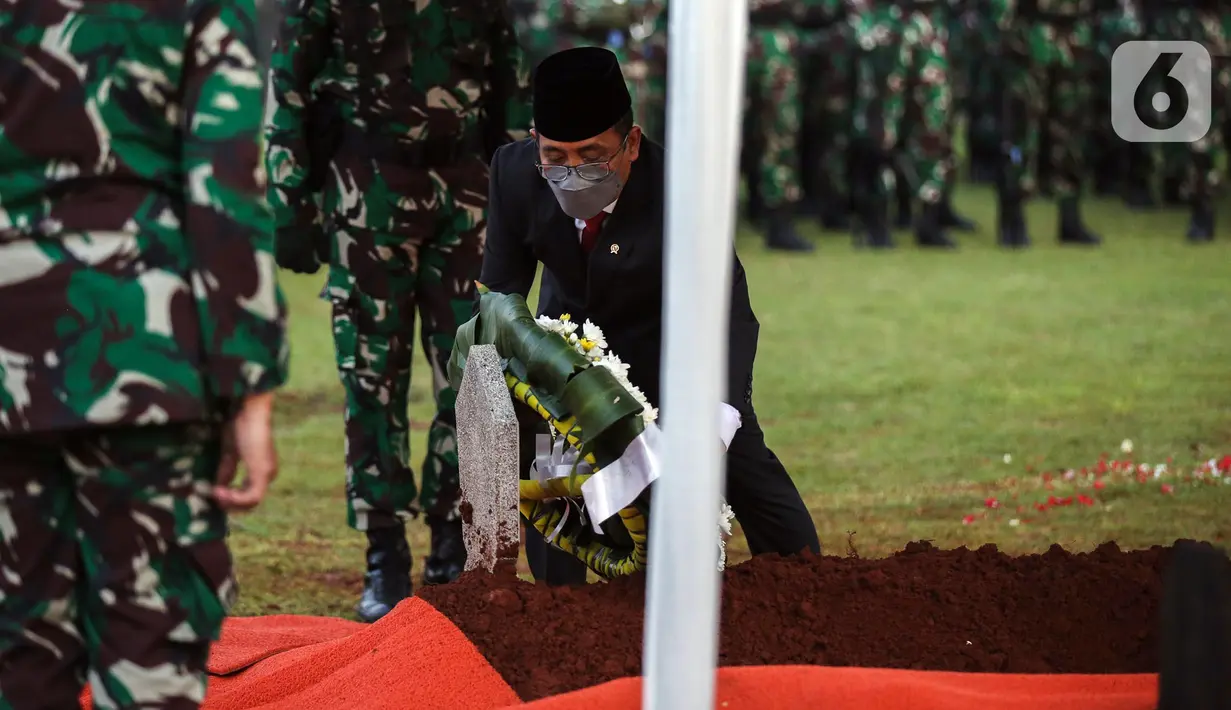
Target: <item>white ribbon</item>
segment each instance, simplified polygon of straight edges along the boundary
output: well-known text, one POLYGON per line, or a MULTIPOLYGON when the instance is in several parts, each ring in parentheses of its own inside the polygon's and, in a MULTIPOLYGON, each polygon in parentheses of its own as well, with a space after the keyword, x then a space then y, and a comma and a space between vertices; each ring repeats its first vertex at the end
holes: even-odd
POLYGON ((530 475, 533 480, 540 482, 553 478, 566 477, 574 473, 574 465, 578 475, 585 475, 592 472, 592 466, 587 462, 579 459, 579 452, 568 445, 563 436, 554 441, 550 435, 540 433, 536 438, 536 457, 530 468, 530 475))
MULTIPOLYGON (((582 485, 582 493, 589 522, 596 533, 602 534, 601 524, 628 506, 661 475, 661 429, 651 422, 640 435, 629 443, 619 459, 590 476, 582 485)), ((536 440, 536 458, 531 467, 531 477, 538 481, 572 475, 575 465, 577 474, 590 474, 594 469, 584 460, 579 461, 579 452, 568 445, 563 436, 554 441, 547 435, 539 435, 536 440)), ((723 402, 719 414, 720 437, 725 451, 742 423, 738 410, 723 402)))
POLYGON ((631 504, 661 473, 660 440, 662 431, 652 422, 627 447, 619 459, 600 470, 581 485, 586 507, 590 513, 590 522, 595 532, 602 533, 600 524, 631 504))

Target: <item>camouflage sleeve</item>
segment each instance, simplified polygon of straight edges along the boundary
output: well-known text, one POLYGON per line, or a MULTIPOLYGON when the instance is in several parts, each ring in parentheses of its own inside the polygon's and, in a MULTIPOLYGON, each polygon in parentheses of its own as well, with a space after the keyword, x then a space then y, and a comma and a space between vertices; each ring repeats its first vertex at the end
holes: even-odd
POLYGON ((492 36, 489 71, 491 78, 492 100, 501 103, 492 114, 501 116, 499 125, 492 128, 498 132, 498 144, 489 147, 491 152, 501 145, 528 138, 532 120, 532 110, 529 85, 529 69, 526 58, 506 9, 499 13, 492 28, 492 36))
POLYGON ((1015 19, 1015 0, 988 0, 989 19, 994 26, 1002 30, 1007 30, 1015 19))
POLYGON ((204 374, 209 391, 224 407, 248 395, 271 390, 286 382, 289 347, 285 336, 286 304, 277 280, 273 253, 272 221, 265 195, 266 182, 260 156, 264 85, 254 57, 256 34, 254 0, 193 0, 190 5, 193 30, 184 64, 183 166, 187 199, 184 230, 193 255, 192 283, 201 327, 204 374))
POLYGON ((268 147, 266 163, 270 178, 269 201, 274 211, 274 221, 277 231, 284 234, 292 227, 307 228, 322 223, 320 209, 309 183, 311 164, 308 137, 312 81, 322 69, 328 52, 329 34, 328 30, 329 0, 285 0, 282 23, 271 57, 271 97, 272 109, 266 136, 268 147))

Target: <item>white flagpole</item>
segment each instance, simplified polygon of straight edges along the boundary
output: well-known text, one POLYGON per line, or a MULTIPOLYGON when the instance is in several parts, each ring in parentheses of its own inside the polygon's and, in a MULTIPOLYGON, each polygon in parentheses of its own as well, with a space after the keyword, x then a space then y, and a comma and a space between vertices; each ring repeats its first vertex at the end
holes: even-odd
POLYGON ((645 626, 643 706, 648 710, 711 710, 714 706, 720 599, 717 540, 719 506, 725 475, 719 428, 719 406, 726 389, 728 323, 735 215, 736 183, 748 15, 747 0, 670 0, 668 127, 663 383, 663 475, 656 481, 651 515, 647 603, 645 626))

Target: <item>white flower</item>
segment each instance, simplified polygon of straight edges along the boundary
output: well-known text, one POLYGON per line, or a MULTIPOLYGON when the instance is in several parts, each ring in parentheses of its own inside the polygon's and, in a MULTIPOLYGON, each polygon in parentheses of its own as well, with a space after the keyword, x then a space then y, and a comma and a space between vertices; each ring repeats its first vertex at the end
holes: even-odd
POLYGON ((1012 458, 1011 454, 1006 453, 1003 457, 1003 461, 1005 464, 1009 464, 1012 462, 1012 458))
POLYGON ((592 342, 598 347, 606 349, 607 345, 603 331, 596 325, 587 319, 582 326, 583 337, 592 342))
POLYGON ((607 354, 603 359, 601 364, 610 370, 619 378, 627 379, 630 366, 622 361, 617 355, 611 354, 607 354))
POLYGON ((1126 439, 1121 442, 1120 449, 1124 454, 1129 454, 1133 452, 1133 443, 1130 439, 1126 439))
POLYGON ((1019 526, 1020 524, 1020 520, 1015 518, 1014 519, 1010 519, 1008 522, 1010 526, 1015 527, 1019 526))
POLYGON ((725 569, 726 559, 726 544, 727 540, 732 534, 732 521, 734 518, 734 512, 724 499, 720 504, 718 545, 719 551, 718 569, 721 570, 725 569))

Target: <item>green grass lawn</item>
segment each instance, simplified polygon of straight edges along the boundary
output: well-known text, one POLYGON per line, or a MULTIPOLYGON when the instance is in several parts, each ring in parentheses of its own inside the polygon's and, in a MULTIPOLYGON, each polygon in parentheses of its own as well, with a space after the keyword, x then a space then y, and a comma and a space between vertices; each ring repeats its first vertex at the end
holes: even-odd
MULTIPOLYGON (((1118 456, 1121 440, 1132 439, 1136 460, 1182 465, 1231 452, 1231 234, 1224 220, 1221 241, 1197 248, 1183 242, 1184 212, 1132 213, 1111 201, 1088 204, 1088 220, 1108 241, 1099 250, 1063 249, 1054 244, 1055 207, 1040 199, 1028 212, 1037 245, 1024 253, 1005 253, 994 247, 994 203, 987 189, 963 186, 957 204, 981 225, 957 253, 924 253, 908 245, 893 254, 853 251, 848 236, 810 232, 820 243, 815 255, 770 254, 753 232, 741 232, 739 244, 762 328, 754 398, 771 446, 788 466, 812 509, 827 553, 847 554, 849 539, 864 557, 887 555, 912 540, 929 539, 944 547, 991 542, 1014 552, 1040 551, 1055 542, 1076 550, 1114 539, 1126 548, 1170 543, 1180 536, 1221 541, 1231 532, 1231 485, 1184 485, 1162 493, 1167 477, 1142 484, 1114 481, 1096 495, 1097 503, 1035 511, 1032 502, 1069 494, 1067 485, 1046 491, 1039 472, 1093 464, 1104 451, 1118 456), (997 510, 984 507, 989 496, 1001 502, 997 510), (987 512, 969 525, 962 518, 987 512)), ((362 584, 363 537, 345 527, 341 389, 334 372, 327 305, 316 298, 323 278, 287 275, 283 281, 292 305, 293 377, 278 406, 281 477, 259 512, 236 519, 233 537, 242 591, 238 614, 301 613, 349 616, 362 584)), ((431 408, 425 366, 420 354, 414 384, 412 457, 420 462, 431 408)), ((420 521, 410 526, 417 555, 426 550, 426 530, 420 521)), ((731 543, 735 560, 746 555, 741 539, 731 543)))

